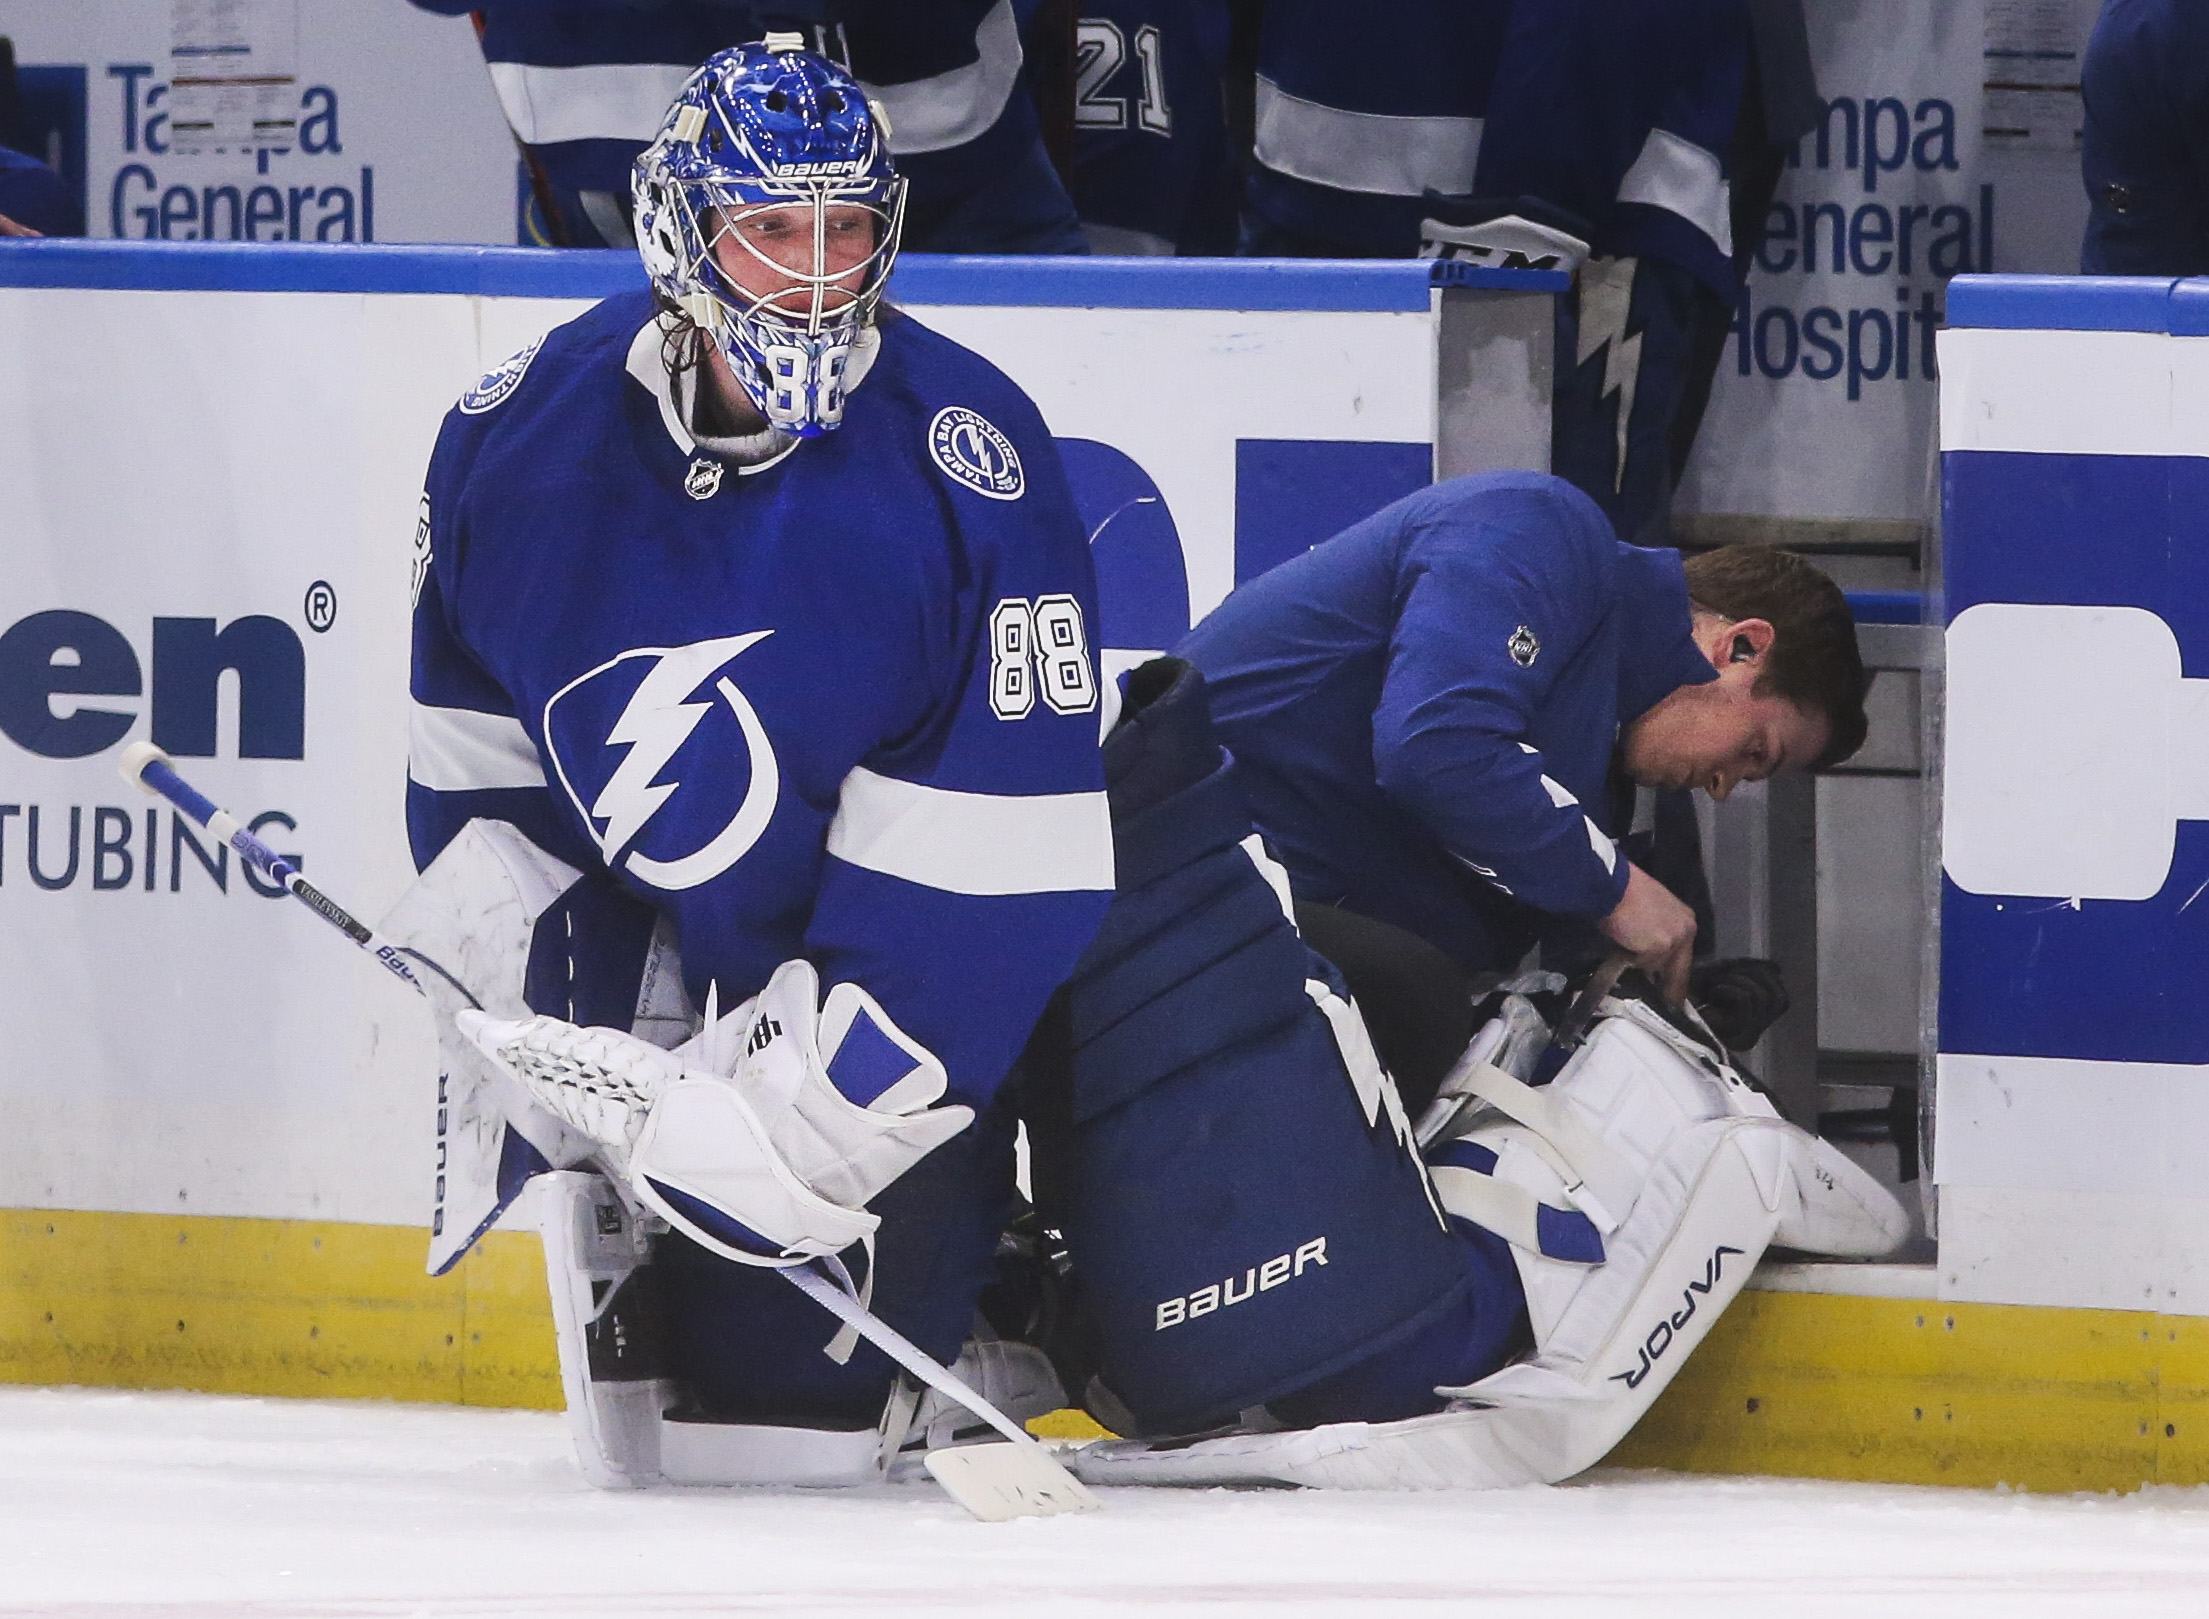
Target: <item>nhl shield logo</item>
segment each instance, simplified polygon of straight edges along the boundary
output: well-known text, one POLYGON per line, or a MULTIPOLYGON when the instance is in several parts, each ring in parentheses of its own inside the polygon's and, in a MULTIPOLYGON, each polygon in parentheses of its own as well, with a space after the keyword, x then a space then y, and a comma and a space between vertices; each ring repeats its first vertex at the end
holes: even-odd
POLYGON ((458 408, 465 414, 484 414, 502 404, 518 387, 544 340, 540 337, 485 375, 462 395, 458 408))
POLYGON ((724 464, 715 458, 701 454, 690 463, 684 479, 684 489, 692 499, 702 501, 712 498, 720 489, 724 474, 724 464))
POLYGON ((987 498, 1010 501, 1020 498, 1025 488, 1024 472, 1017 452, 1007 435, 974 410, 953 406, 938 411, 929 427, 929 449, 938 466, 955 480, 987 498))
POLYGON ((1540 648, 1539 640, 1529 626, 1522 624, 1516 628, 1507 641, 1507 651, 1515 663, 1522 668, 1531 667, 1538 655, 1540 648))

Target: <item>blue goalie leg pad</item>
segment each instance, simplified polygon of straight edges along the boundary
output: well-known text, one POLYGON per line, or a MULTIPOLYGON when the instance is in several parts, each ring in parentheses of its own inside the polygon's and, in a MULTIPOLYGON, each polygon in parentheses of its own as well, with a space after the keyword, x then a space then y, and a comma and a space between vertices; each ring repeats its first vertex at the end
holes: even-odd
POLYGON ((1288 1427, 1302 1428, 1347 1421, 1383 1422, 1406 1419, 1441 1409, 1446 1401, 1434 1391, 1485 1377, 1532 1348, 1533 1338, 1523 1290, 1508 1242, 1480 1228, 1453 1218, 1450 1227, 1462 1245, 1470 1284, 1466 1291, 1428 1319, 1346 1369, 1266 1403, 1271 1414, 1288 1427))
POLYGON ((1065 1234, 1100 1380, 1148 1434, 1189 1433, 1337 1373, 1448 1315, 1472 1289, 1463 1248, 1434 1205, 1392 1086, 1372 1063, 1356 1078, 1312 989, 1340 998, 1342 979, 1301 942, 1244 842, 1252 832, 1229 766, 1213 739, 1201 676, 1169 661, 1136 671, 1127 689, 1133 715, 1105 743, 1120 886, 1103 925, 1030 1047, 1026 1066, 1039 1207, 1065 1234))

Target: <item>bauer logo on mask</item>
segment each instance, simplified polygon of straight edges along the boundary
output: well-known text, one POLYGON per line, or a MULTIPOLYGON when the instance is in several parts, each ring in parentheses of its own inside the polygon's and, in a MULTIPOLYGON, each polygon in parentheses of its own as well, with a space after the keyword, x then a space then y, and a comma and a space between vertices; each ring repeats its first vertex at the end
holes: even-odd
POLYGON ((772 818, 779 795, 779 766, 761 720, 733 677, 730 664, 773 632, 760 631, 672 648, 640 648, 619 654, 563 687, 546 705, 545 733, 555 772, 610 865, 666 892, 694 888, 729 870, 758 841, 772 818))

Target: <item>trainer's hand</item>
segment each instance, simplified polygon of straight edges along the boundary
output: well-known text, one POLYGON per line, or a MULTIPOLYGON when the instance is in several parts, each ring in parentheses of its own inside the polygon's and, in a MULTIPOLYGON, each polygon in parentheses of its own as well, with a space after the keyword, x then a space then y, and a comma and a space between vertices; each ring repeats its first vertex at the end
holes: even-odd
POLYGON ((1696 924, 1693 910, 1643 870, 1630 864, 1629 884, 1618 906, 1597 924, 1621 948, 1633 954, 1636 965, 1648 973, 1668 1000, 1678 1004, 1687 994, 1696 924))
POLYGON ((4 214, 0 214, 0 237, 17 237, 32 238, 41 237, 43 233, 15 221, 4 214))

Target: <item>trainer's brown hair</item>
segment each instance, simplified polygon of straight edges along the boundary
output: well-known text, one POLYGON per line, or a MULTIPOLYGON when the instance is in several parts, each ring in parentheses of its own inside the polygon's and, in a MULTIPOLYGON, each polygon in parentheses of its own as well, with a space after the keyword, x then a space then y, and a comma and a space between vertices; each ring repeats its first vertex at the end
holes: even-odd
POLYGON ((1758 695, 1775 694, 1825 718, 1830 740, 1813 768, 1824 769, 1851 757, 1864 742, 1868 726, 1864 705, 1868 679, 1861 662, 1852 613, 1838 584, 1792 552, 1762 545, 1740 543, 1689 556, 1683 565, 1693 605, 1732 620, 1759 618, 1769 621, 1776 631, 1766 667, 1755 689, 1758 695))

